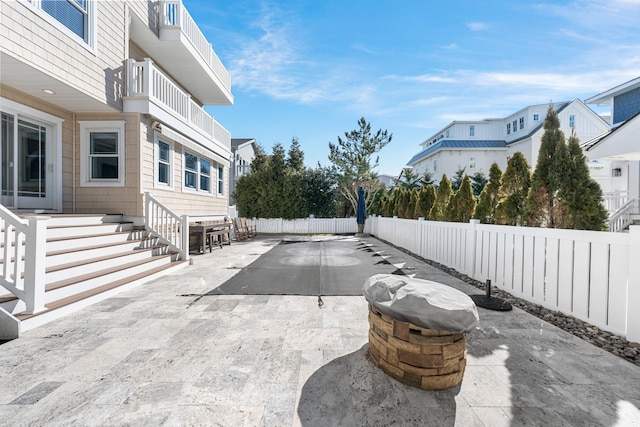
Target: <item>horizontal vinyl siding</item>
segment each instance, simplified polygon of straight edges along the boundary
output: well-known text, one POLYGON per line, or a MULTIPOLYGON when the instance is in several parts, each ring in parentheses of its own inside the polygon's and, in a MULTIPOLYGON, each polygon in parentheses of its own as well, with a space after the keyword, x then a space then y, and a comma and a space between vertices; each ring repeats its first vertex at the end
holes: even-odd
POLYGON ((106 121, 125 120, 125 187, 80 187, 80 164, 82 160, 80 150, 81 136, 78 124, 76 127, 76 139, 77 143, 76 154, 76 213, 115 213, 133 216, 141 216, 143 212, 143 197, 140 189, 138 168, 140 156, 139 151, 140 131, 139 116, 136 112, 128 114, 93 114, 77 115, 76 121, 106 121))
POLYGON ((121 99, 114 99, 114 91, 106 88, 118 88, 122 86, 121 76, 122 62, 125 58, 125 22, 124 1, 99 1, 96 8, 97 18, 97 29, 95 53, 91 52, 80 42, 70 37, 53 24, 54 18, 43 18, 33 11, 32 7, 19 1, 3 1, 0 10, 2 45, 8 53, 26 63, 95 98, 115 107, 120 105, 121 99))

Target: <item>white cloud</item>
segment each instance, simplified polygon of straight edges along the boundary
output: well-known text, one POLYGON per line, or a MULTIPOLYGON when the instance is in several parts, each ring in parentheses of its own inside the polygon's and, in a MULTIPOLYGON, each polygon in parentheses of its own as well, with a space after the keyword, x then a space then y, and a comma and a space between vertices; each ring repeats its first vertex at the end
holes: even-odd
POLYGON ((485 23, 481 22, 469 22, 471 23, 467 23, 467 26, 470 31, 484 31, 489 29, 489 25, 485 23))

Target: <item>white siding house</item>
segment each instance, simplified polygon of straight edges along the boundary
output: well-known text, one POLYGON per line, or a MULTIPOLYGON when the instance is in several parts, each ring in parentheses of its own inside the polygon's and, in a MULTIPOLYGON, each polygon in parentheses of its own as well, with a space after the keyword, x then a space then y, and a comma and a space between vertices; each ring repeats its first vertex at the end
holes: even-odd
POLYGON ((35 0, 3 2, 0 11, 0 62, 2 66, 0 85, 0 108, 2 116, 1 204, 12 210, 57 213, 120 213, 135 221, 144 216, 144 193, 148 192, 178 214, 226 214, 228 207, 228 184, 231 152, 230 133, 203 109, 205 105, 233 105, 230 75, 180 0, 163 1, 71 1, 43 2, 35 0))
POLYGON ((640 77, 634 79, 590 98, 585 101, 590 104, 611 106, 611 125, 606 131, 583 144, 586 153, 589 157, 602 162, 610 161, 612 165, 608 178, 611 182, 611 191, 615 194, 622 198, 622 202, 640 198, 640 77))
MULTIPOLYGON (((522 152, 533 170, 536 162, 542 136, 544 132, 543 125, 549 105, 542 104, 526 107, 504 118, 498 119, 487 119, 480 121, 455 121, 422 143, 422 150, 407 163, 419 174, 429 170, 438 183, 445 173, 450 179, 459 168, 466 168, 466 172, 469 176, 481 171, 487 176, 491 164, 495 161, 504 172, 508 159, 517 151, 522 152)), ((574 131, 582 142, 606 131, 607 123, 578 99, 570 102, 554 103, 553 107, 558 114, 562 130, 567 138, 574 131)), ((589 166, 595 178, 600 167, 611 167, 603 162, 589 166)))
POLYGON ((231 140, 232 160, 232 164, 230 172, 229 185, 229 190, 230 204, 234 205, 233 194, 235 190, 238 179, 244 175, 250 173, 250 166, 255 157, 256 149, 256 139, 245 139, 235 138, 231 140))

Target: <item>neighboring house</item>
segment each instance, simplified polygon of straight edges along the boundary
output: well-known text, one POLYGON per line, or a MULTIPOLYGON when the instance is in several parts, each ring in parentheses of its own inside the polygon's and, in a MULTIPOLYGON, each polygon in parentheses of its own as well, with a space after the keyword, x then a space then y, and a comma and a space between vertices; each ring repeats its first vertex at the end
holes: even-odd
POLYGON ((231 138, 232 163, 229 176, 229 201, 230 205, 234 205, 233 194, 235 192, 236 184, 239 178, 246 174, 250 173, 250 166, 255 157, 256 149, 256 140, 251 138, 247 139, 239 139, 231 138))
POLYGON ((393 188, 395 184, 395 179, 398 179, 397 178, 391 175, 382 174, 378 176, 378 179, 385 187, 387 189, 393 188))
POLYGON ((586 153, 590 158, 612 162, 611 181, 616 184, 611 191, 616 192, 611 196, 619 198, 616 204, 614 199, 614 206, 621 207, 626 203, 631 203, 631 207, 638 210, 637 202, 640 197, 640 76, 620 85, 587 99, 585 102, 589 104, 610 106, 610 127, 603 133, 597 137, 583 143, 583 147, 586 153))
MULTIPOLYGON (((465 168, 465 172, 470 176, 478 172, 488 175, 490 165, 495 161, 504 172, 509 157, 517 151, 522 152, 533 170, 536 164, 542 136, 544 132, 543 125, 549 104, 542 104, 526 107, 504 118, 475 121, 454 121, 421 144, 422 148, 408 163, 418 175, 428 171, 432 172, 435 181, 439 183, 444 173, 451 179, 458 169, 465 168)), ((554 103, 553 107, 559 116, 561 128, 567 138, 573 130, 582 142, 606 131, 607 123, 578 99, 570 102, 554 103)), ((597 180, 598 170, 602 167, 609 167, 609 163, 589 163, 592 175, 597 180)))
POLYGON ((13 210, 58 213, 119 213, 138 223, 144 215, 144 193, 148 192, 179 215, 190 214, 226 215, 228 208, 228 186, 231 151, 230 133, 204 110, 204 105, 233 105, 230 75, 180 1, 56 1, 22 0, 2 3, 0 103, 2 118, 1 184, 3 205, 13 210))

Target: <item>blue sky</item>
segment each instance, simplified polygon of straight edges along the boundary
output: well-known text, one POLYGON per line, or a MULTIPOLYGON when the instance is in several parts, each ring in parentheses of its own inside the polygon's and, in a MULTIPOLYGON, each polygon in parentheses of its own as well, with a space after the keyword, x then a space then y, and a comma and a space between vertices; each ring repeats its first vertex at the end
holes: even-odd
POLYGON ((394 134, 392 142, 380 152, 379 174, 397 175, 413 155, 420 150, 420 143, 454 120, 470 120, 503 117, 528 105, 587 98, 640 75, 640 0, 527 1, 351 0, 244 1, 182 0, 231 74, 235 106, 211 106, 206 109, 237 138, 255 138, 269 153, 276 141, 288 148, 293 137, 299 138, 307 166, 328 165, 328 143, 356 128, 358 119, 364 116, 374 130, 382 128, 394 134))

